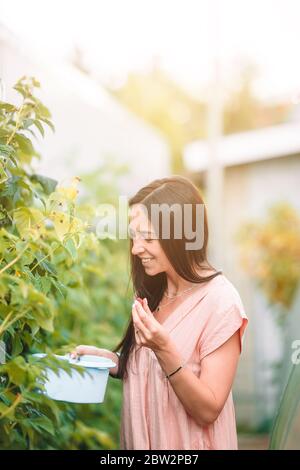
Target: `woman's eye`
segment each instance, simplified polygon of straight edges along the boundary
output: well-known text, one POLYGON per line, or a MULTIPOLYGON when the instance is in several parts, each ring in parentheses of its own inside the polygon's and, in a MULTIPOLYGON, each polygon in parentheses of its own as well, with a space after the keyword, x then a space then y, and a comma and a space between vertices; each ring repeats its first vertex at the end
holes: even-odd
POLYGON ((153 239, 149 238, 150 239, 145 239, 145 241, 149 243, 153 241, 153 239))

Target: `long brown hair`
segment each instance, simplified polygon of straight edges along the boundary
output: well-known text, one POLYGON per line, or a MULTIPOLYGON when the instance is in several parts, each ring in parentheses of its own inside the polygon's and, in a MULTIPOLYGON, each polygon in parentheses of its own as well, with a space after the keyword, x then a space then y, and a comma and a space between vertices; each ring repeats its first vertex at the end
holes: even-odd
MULTIPOLYGON (((174 238, 174 214, 170 213, 170 235, 168 239, 157 236, 164 252, 177 274, 187 281, 195 283, 202 283, 210 280, 223 272, 218 271, 204 278, 197 273, 197 268, 209 267, 215 270, 207 261, 208 227, 206 209, 202 198, 196 186, 186 177, 174 175, 176 176, 157 179, 139 190, 129 201, 129 208, 135 204, 143 204, 150 215, 152 204, 166 204, 170 207, 174 204, 179 204, 183 210, 184 204, 190 204, 192 208, 192 220, 193 230, 195 230, 196 205, 203 204, 204 210, 203 244, 201 249, 185 250, 185 244, 190 241, 185 238, 185 234, 180 238, 174 238)), ((165 271, 153 276, 147 275, 139 257, 132 254, 133 243, 131 238, 130 245, 131 277, 135 295, 141 298, 146 297, 151 311, 155 310, 162 298, 167 285, 167 277, 165 271)), ((122 379, 127 377, 126 366, 131 350, 135 344, 135 337, 132 316, 130 317, 126 332, 122 340, 113 351, 120 351, 118 374, 118 378, 122 379)))

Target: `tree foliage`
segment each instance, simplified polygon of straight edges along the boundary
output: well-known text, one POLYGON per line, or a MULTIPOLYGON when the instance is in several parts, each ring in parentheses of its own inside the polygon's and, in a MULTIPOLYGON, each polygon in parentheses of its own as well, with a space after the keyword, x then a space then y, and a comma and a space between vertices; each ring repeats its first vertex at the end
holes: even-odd
POLYGON ((41 393, 44 385, 39 382, 44 365, 32 358, 33 352, 46 352, 50 354, 51 363, 55 368, 55 359, 51 353, 65 353, 78 344, 92 344, 105 348, 112 348, 118 341, 128 306, 124 298, 126 288, 127 274, 124 268, 126 261, 124 249, 110 240, 99 241, 83 213, 94 215, 96 208, 86 202, 83 208, 77 201, 79 178, 75 176, 68 186, 60 186, 55 180, 34 173, 32 166, 32 157, 39 157, 34 147, 32 139, 38 131, 43 137, 45 125, 54 129, 50 112, 35 95, 35 89, 41 85, 33 78, 22 77, 15 86, 22 99, 20 106, 0 101, 0 340, 6 349, 6 362, 0 365, 0 448, 41 449, 116 448, 118 444, 119 419, 121 392, 119 383, 108 383, 109 388, 103 405, 73 405, 50 400, 41 393))
MULTIPOLYGON (((125 105, 144 120, 159 130, 164 136, 169 144, 172 157, 172 172, 177 173, 184 173, 182 157, 184 146, 194 140, 207 138, 207 124, 208 100, 205 93, 198 97, 191 95, 170 78, 162 69, 155 65, 148 73, 130 73, 125 83, 117 89, 109 88, 112 93, 125 105)), ((227 134, 265 127, 283 122, 287 119, 290 108, 289 103, 275 104, 261 102, 255 95, 253 88, 255 73, 255 68, 247 63, 238 73, 239 79, 235 81, 235 88, 226 88, 223 83, 224 106, 223 113, 223 133, 227 134)))
MULTIPOLYGON (((238 238, 241 245, 241 259, 242 265, 247 272, 259 285, 271 305, 279 307, 281 314, 286 314, 292 305, 300 283, 300 220, 299 215, 295 209, 287 203, 281 202, 270 207, 267 217, 265 221, 252 221, 243 225, 238 234, 238 238)), ((281 316, 277 319, 283 320, 285 316, 281 316)))

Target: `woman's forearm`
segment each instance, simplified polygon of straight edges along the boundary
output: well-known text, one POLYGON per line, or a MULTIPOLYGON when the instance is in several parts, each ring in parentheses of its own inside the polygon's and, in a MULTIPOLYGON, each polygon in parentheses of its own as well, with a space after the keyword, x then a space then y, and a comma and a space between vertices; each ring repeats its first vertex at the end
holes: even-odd
POLYGON ((119 359, 118 355, 115 353, 107 349, 99 348, 97 348, 97 355, 99 356, 106 357, 112 360, 117 365, 114 367, 109 369, 109 374, 114 377, 116 377, 118 373, 119 359))
MULTIPOLYGON (((218 417, 217 405, 212 391, 190 370, 184 367, 168 379, 175 393, 189 415, 191 415, 198 424, 202 426, 205 426, 212 423, 218 417)), ((162 368, 166 375, 176 370, 182 363, 182 359, 177 349, 173 344, 169 344, 164 350, 154 351, 162 368)))
POLYGON ((112 354, 112 358, 111 356, 112 361, 116 363, 116 366, 113 368, 111 368, 109 374, 114 377, 117 377, 118 373, 119 365, 119 358, 117 354, 113 352, 111 352, 112 354))

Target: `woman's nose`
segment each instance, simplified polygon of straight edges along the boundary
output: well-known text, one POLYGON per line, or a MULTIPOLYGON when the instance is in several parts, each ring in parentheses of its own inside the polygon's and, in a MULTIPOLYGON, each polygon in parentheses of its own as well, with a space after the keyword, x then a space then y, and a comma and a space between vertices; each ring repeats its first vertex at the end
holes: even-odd
POLYGON ((132 253, 133 255, 137 255, 141 254, 144 250, 144 248, 142 244, 140 243, 142 242, 134 241, 133 244, 132 249, 132 253))

